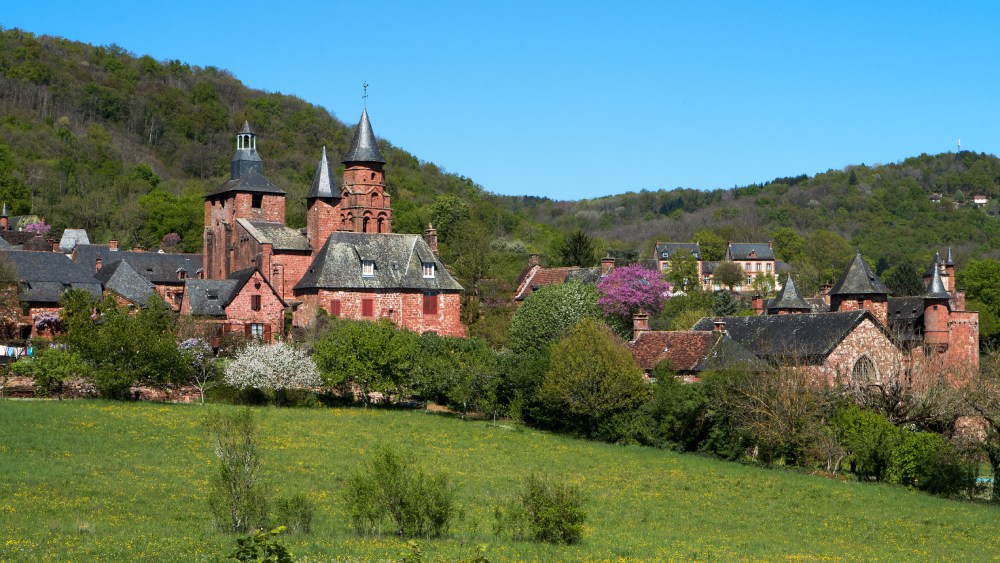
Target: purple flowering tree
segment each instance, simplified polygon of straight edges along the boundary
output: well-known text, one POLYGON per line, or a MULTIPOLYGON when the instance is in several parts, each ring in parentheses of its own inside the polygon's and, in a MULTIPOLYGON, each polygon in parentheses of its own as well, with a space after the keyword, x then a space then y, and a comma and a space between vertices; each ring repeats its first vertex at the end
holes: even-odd
POLYGON ((624 322, 630 322, 632 315, 642 309, 653 314, 659 311, 669 297, 671 286, 658 271, 650 270, 637 264, 615 268, 597 284, 598 304, 606 315, 617 318, 624 322))
POLYGON ((62 329, 62 323, 60 314, 57 310, 50 312, 44 312, 33 315, 32 319, 36 330, 40 334, 48 331, 52 335, 62 329))
POLYGON ((40 222, 27 224, 24 228, 24 231, 40 235, 45 235, 51 230, 51 226, 47 224, 43 221, 40 222))
POLYGON ((181 240, 181 238, 179 234, 175 232, 167 233, 162 239, 160 245, 162 250, 166 252, 171 252, 175 251, 181 240))

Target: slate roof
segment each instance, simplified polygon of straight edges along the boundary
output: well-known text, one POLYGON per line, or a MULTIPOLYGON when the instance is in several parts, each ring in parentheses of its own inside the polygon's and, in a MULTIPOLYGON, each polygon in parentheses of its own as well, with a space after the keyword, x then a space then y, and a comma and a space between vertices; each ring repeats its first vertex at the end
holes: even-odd
POLYGON ((205 195, 212 196, 228 192, 243 192, 266 193, 279 195, 283 195, 286 193, 274 185, 267 179, 256 169, 252 168, 242 173, 240 177, 232 178, 220 187, 205 195))
POLYGON ((773 362, 790 359, 806 363, 820 363, 857 326, 866 318, 870 318, 875 325, 881 327, 867 310, 814 314, 812 313, 740 317, 704 317, 691 328, 698 331, 713 330, 715 320, 725 321, 726 330, 732 339, 758 357, 773 362))
POLYGON ((22 244, 22 250, 26 251, 41 252, 52 252, 52 244, 41 235, 34 235, 22 244))
POLYGON ((714 270, 715 270, 719 263, 718 261, 702 261, 702 274, 714 274, 714 270))
POLYGON ((953 254, 952 248, 949 246, 945 260, 945 265, 951 266, 955 265, 955 262, 953 254))
POLYGON ((239 133, 240 134, 246 134, 255 135, 255 131, 252 128, 247 120, 246 119, 239 133))
POLYGON ((929 285, 926 292, 923 297, 926 299, 950 299, 951 296, 944 286, 941 278, 941 274, 939 268, 934 268, 933 270, 931 283, 929 285))
POLYGON ((290 228, 281 223, 262 221, 253 221, 242 218, 236 220, 244 229, 260 243, 271 243, 274 250, 310 250, 306 236, 298 230, 290 228))
POLYGON ((565 282, 573 281, 581 283, 586 283, 595 284, 601 280, 601 266, 595 267, 581 267, 571 268, 565 277, 565 282))
POLYGON ((364 108, 359 124, 355 130, 351 145, 342 162, 346 164, 356 162, 363 162, 386 163, 386 162, 380 151, 368 117, 367 110, 364 108))
POLYGON ((109 289, 128 300, 140 306, 145 306, 155 292, 155 286, 138 272, 124 260, 118 260, 98 271, 94 276, 105 288, 109 289))
POLYGON ((849 266, 831 289, 830 295, 887 295, 892 293, 871 269, 858 252, 849 266))
POLYGON ((890 329, 894 335, 904 340, 919 340, 923 325, 924 302, 922 297, 900 297, 888 299, 888 321, 890 329))
POLYGON ((924 271, 923 276, 926 277, 930 277, 935 269, 940 269, 940 266, 943 262, 941 258, 940 253, 936 252, 934 257, 931 262, 930 266, 924 271))
POLYGON ((340 191, 337 187, 332 167, 327 158, 325 145, 322 150, 322 155, 315 172, 312 186, 306 197, 307 199, 318 198, 330 198, 328 199, 340 198, 340 191))
POLYGON ((8 243, 13 246, 22 246, 30 240, 35 237, 34 233, 26 231, 8 230, 0 230, 0 238, 2 238, 8 243))
POLYGON ((768 304, 768 310, 788 310, 811 311, 811 306, 802 298, 794 284, 793 278, 789 276, 781 290, 768 304))
POLYGON ((197 316, 225 316, 225 309, 232 301, 254 273, 255 269, 249 268, 232 273, 228 278, 220 280, 190 279, 185 282, 185 295, 190 307, 190 314, 197 316))
POLYGON ((767 241, 762 243, 730 243, 727 252, 728 259, 733 261, 750 259, 755 260, 775 260, 774 252, 767 241), (755 252, 756 256, 752 259, 750 255, 755 252))
POLYGON ((659 363, 665 360, 670 362, 673 369, 681 373, 694 373, 710 369, 720 369, 731 367, 735 364, 752 365, 760 361, 755 356, 723 332, 711 330, 691 330, 689 331, 646 331, 639 333, 636 339, 629 344, 635 359, 644 370, 651 370, 659 363))
POLYGON ((655 246, 655 257, 658 259, 671 259, 676 256, 676 253, 683 251, 692 254, 699 262, 702 258, 700 246, 698 243, 657 242, 655 246))
POLYGON ((74 260, 89 272, 96 271, 96 258, 102 258, 102 269, 120 260, 126 260, 135 271, 154 284, 178 284, 183 283, 178 274, 179 270, 184 269, 190 278, 196 277, 198 271, 203 268, 203 254, 120 251, 111 251, 109 245, 81 245, 76 246, 74 253, 74 260))
POLYGON ((59 246, 61 251, 65 253, 70 253, 77 244, 90 244, 88 235, 85 229, 65 229, 62 235, 59 246))
POLYGON ((12 261, 17 272, 19 284, 18 300, 36 303, 58 303, 63 293, 69 289, 82 289, 98 297, 101 293, 101 285, 90 273, 63 254, 21 251, 2 251, 3 255, 12 261))
POLYGON ((426 290, 459 291, 463 289, 452 277, 443 264, 431 250, 421 236, 408 234, 371 234, 347 232, 333 232, 314 258, 312 263, 294 289, 375 289, 398 290, 405 289, 426 290), (434 278, 424 278, 422 268, 424 262, 435 263, 435 274, 434 278), (362 276, 362 261, 374 261, 374 275, 369 277, 362 276))

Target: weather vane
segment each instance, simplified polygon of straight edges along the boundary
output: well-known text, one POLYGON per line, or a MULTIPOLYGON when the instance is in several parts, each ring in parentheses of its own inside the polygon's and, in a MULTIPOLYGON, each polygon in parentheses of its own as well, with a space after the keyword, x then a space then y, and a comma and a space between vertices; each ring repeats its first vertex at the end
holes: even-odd
POLYGON ((364 101, 364 107, 366 108, 368 94, 367 93, 368 85, 367 81, 363 82, 363 95, 362 97, 364 101))

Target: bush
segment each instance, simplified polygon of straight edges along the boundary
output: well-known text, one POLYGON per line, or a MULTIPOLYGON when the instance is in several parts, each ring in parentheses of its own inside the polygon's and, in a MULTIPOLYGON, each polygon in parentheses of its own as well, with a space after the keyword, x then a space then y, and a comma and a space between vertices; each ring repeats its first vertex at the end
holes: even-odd
POLYGON ((688 384, 676 378, 665 361, 653 368, 652 376, 657 380, 653 385, 653 398, 642 407, 649 420, 650 445, 682 451, 695 451, 707 438, 710 427, 708 420, 708 413, 710 409, 710 398, 706 392, 706 386, 700 383, 688 384))
POLYGON ((850 469, 859 479, 881 481, 885 479, 890 464, 893 451, 900 439, 900 430, 882 415, 851 405, 835 413, 830 422, 839 440, 849 452, 850 469))
POLYGON ((348 478, 345 494, 349 516, 354 530, 361 535, 380 535, 384 525, 391 524, 394 534, 404 538, 424 537, 428 538, 439 537, 447 532, 450 522, 455 515, 454 495, 444 475, 429 475, 414 467, 412 461, 390 449, 378 450, 371 460, 348 478))
POLYGON ((930 493, 945 496, 953 496, 974 488, 976 483, 976 467, 961 455, 955 447, 938 434, 930 432, 917 432, 903 431, 898 445, 892 450, 889 474, 892 481, 930 493))
POLYGON ((247 562, 290 563, 294 560, 290 553, 276 537, 284 530, 282 526, 267 532, 261 529, 249 534, 244 537, 237 538, 237 550, 228 557, 238 561, 247 562))
POLYGON ((597 294, 594 286, 573 282, 546 286, 530 294, 517 309, 511 320, 510 336, 513 349, 518 352, 546 349, 550 343, 563 337, 573 325, 583 318, 601 318, 600 310, 597 304, 597 294))
POLYGON ((531 539, 542 542, 560 544, 572 544, 580 541, 587 514, 583 507, 583 497, 577 488, 567 484, 554 481, 532 474, 525 479, 521 489, 513 500, 505 506, 500 506, 495 509, 495 522, 494 529, 497 535, 507 535, 516 540, 531 539))
POLYGON ((68 380, 87 375, 90 367, 77 355, 71 352, 57 348, 50 348, 45 344, 34 347, 34 356, 21 358, 11 365, 11 370, 16 374, 33 378, 33 384, 36 396, 48 397, 54 392, 58 391, 61 398, 63 384, 68 380))
POLYGON ((282 526, 291 534, 310 534, 312 522, 315 510, 315 503, 302 494, 296 494, 290 497, 279 499, 274 505, 275 518, 278 525, 282 526))
POLYGON ((247 533, 265 525, 267 520, 267 501, 260 478, 261 461, 258 449, 256 424, 252 411, 246 408, 229 415, 214 413, 207 419, 211 446, 219 461, 218 470, 210 482, 209 506, 217 528, 221 531, 229 533, 247 533))

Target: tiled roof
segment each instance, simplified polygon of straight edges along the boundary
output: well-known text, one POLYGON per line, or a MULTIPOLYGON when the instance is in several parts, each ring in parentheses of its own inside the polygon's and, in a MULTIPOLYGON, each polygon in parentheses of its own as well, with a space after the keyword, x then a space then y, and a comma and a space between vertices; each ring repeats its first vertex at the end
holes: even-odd
POLYGON ((309 250, 310 247, 304 234, 281 223, 261 221, 252 221, 240 217, 237 222, 246 229, 251 236, 260 243, 271 243, 275 250, 309 250))
POLYGON ((61 251, 65 253, 72 252, 76 245, 81 244, 90 244, 89 238, 86 229, 65 229, 62 235, 59 246, 61 251))
POLYGON ((731 243, 727 250, 727 255, 728 259, 733 261, 750 259, 755 260, 774 260, 775 258, 773 251, 768 242, 760 243, 731 243))
POLYGON ((101 285, 90 273, 61 253, 52 253, 20 251, 2 251, 3 255, 12 261, 17 272, 19 284, 19 300, 38 303, 58 303, 65 291, 69 289, 82 289, 98 297, 101 293, 101 285))
POLYGON ((232 273, 228 278, 220 280, 188 279, 185 284, 185 297, 188 301, 191 314, 197 316, 225 316, 225 309, 231 302, 255 272, 254 268, 249 268, 232 273))
POLYGON ((686 252, 694 256, 698 260, 702 260, 700 245, 696 243, 657 242, 655 246, 655 257, 658 259, 668 260, 676 257, 678 251, 686 252))
POLYGON ((714 271, 720 262, 716 261, 702 261, 702 270, 703 274, 714 274, 714 271))
POLYGON ((811 311, 811 306, 802 298, 794 284, 793 278, 788 276, 784 285, 779 293, 768 304, 768 310, 788 310, 811 311))
POLYGON ((723 332, 711 330, 691 330, 687 331, 647 331, 639 333, 636 339, 629 344, 636 361, 645 370, 650 370, 662 361, 669 361, 672 368, 679 373, 694 373, 706 370, 714 370, 737 366, 748 368, 759 368, 759 360, 751 353, 723 332))
POLYGON ((517 301, 523 300, 535 290, 548 285, 564 283, 571 272, 577 268, 573 267, 544 268, 540 266, 533 266, 525 275, 518 285, 519 290, 513 298, 517 301))
POLYGON ((295 288, 296 290, 309 289, 380 289, 397 290, 406 289, 452 291, 460 291, 464 289, 452 277, 444 265, 430 249, 421 236, 406 234, 371 234, 347 232, 334 232, 329 237, 295 288), (362 264, 366 261, 374 262, 374 276, 362 276, 362 264), (425 278, 423 274, 423 263, 434 263, 434 276, 425 278))
POLYGON ((105 288, 109 289, 128 300, 140 306, 145 306, 155 292, 155 286, 132 268, 125 260, 119 260, 106 267, 102 267, 94 276, 105 288))
POLYGON ((343 158, 342 162, 346 164, 354 162, 369 162, 384 163, 386 162, 380 151, 368 117, 367 110, 364 109, 359 123, 354 133, 353 139, 347 154, 343 158))
POLYGON ((81 244, 76 247, 73 255, 75 261, 88 271, 92 272, 96 271, 96 262, 99 257, 102 261, 103 269, 120 260, 126 260, 135 271, 154 284, 180 284, 184 281, 179 274, 179 270, 184 270, 189 278, 197 277, 197 272, 203 268, 203 256, 199 254, 124 251, 112 251, 108 245, 87 245, 81 244))
POLYGON ((829 295, 887 295, 891 292, 871 269, 858 252, 851 263, 831 290, 829 295))

